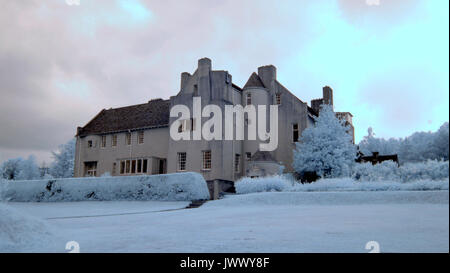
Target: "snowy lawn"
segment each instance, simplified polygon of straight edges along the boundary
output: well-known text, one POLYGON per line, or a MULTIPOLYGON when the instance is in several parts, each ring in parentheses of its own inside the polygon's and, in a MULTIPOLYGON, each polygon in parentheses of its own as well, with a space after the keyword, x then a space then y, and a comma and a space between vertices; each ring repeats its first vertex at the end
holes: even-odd
MULTIPOLYGON (((81 252, 367 252, 365 246, 368 241, 378 241, 382 252, 449 252, 449 191, 396 191, 394 192, 272 192, 241 195, 231 195, 221 200, 208 202, 200 208, 192 209, 170 210, 184 207, 187 202, 119 202, 25 203, 7 203, 7 206, 20 212, 31 214, 46 223, 53 237, 28 246, 22 244, 15 247, 2 248, 0 241, 0 251, 10 251, 65 252, 66 241, 78 241, 81 252)), ((44 231, 38 230, 27 235, 36 237, 44 231)), ((0 220, 0 232, 4 232, 0 220)))

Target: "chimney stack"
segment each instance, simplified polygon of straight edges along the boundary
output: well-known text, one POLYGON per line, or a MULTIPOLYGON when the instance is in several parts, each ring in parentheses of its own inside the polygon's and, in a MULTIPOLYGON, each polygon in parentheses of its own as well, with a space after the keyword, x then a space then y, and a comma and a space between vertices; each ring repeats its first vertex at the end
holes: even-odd
POLYGON ((333 92, 332 88, 328 86, 324 86, 323 89, 323 102, 324 104, 328 104, 332 106, 333 108, 333 92))
POLYGON ((268 88, 270 88, 272 84, 272 82, 276 80, 276 67, 273 65, 265 65, 267 66, 262 66, 258 68, 258 75, 261 79, 264 85, 268 88))

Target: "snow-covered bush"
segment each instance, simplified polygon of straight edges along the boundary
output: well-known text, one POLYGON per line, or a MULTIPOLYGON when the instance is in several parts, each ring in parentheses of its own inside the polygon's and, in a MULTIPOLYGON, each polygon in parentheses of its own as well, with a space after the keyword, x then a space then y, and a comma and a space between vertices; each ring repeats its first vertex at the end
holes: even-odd
POLYGON ((260 192, 282 191, 283 192, 312 192, 335 191, 415 191, 438 190, 449 190, 449 179, 445 178, 441 180, 417 180, 405 182, 397 180, 363 181, 359 181, 349 178, 341 178, 321 179, 313 183, 307 183, 303 184, 294 182, 288 178, 281 176, 274 177, 266 177, 254 179, 244 178, 239 181, 235 184, 237 194, 244 194, 260 192), (244 182, 243 185, 239 183, 244 182))
POLYGON ((120 200, 154 200, 177 201, 185 201, 201 199, 209 199, 209 192, 204 177, 197 173, 188 172, 183 173, 143 176, 75 178, 56 179, 48 180, 18 181, 3 181, 4 195, 5 200, 12 201, 34 201, 38 202, 67 201, 101 200, 105 201, 120 200))
POLYGON ((337 118, 330 105, 322 105, 320 113, 316 120, 315 125, 304 130, 300 139, 300 142, 296 143, 296 148, 294 151, 293 167, 297 173, 311 172, 315 172, 321 177, 340 177, 349 175, 356 156, 356 148, 352 143, 352 137, 348 132, 349 128, 344 125, 343 121, 337 118))
POLYGON ((73 177, 74 173, 74 168, 75 150, 76 140, 72 139, 65 144, 59 146, 58 152, 53 152, 54 161, 50 167, 50 173, 53 177, 58 178, 64 178, 73 177))
POLYGON ((442 161, 430 160, 425 162, 413 163, 407 163, 399 167, 393 161, 387 161, 374 165, 370 163, 356 164, 353 169, 352 176, 355 180, 364 181, 391 181, 406 182, 422 180, 443 180, 449 177, 449 161, 442 161))
POLYGON ((292 187, 293 181, 288 180, 286 177, 277 175, 277 176, 254 178, 245 177, 235 182, 235 186, 236 192, 242 194, 256 192, 284 191, 285 191, 292 187))
POLYGON ((26 180, 39 179, 41 175, 37 164, 34 156, 29 156, 28 159, 18 158, 8 160, 3 163, 0 168, 1 174, 4 179, 13 180, 26 180))

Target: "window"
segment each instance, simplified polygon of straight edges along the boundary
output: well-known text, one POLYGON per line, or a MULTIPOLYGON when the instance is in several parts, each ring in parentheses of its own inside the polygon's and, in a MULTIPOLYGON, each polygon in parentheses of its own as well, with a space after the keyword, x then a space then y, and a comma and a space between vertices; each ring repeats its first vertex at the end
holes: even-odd
POLYGON ((92 148, 93 146, 93 142, 94 141, 90 140, 87 142, 88 148, 92 148))
POLYGON ((85 176, 92 177, 92 176, 96 176, 97 166, 97 162, 95 161, 93 162, 85 162, 85 176))
POLYGON ((190 128, 193 132, 195 129, 195 120, 196 119, 192 118, 190 120, 190 128))
POLYGON ((198 96, 198 87, 196 83, 194 86, 194 92, 193 90, 194 96, 198 96))
POLYGON ((121 161, 120 164, 120 174, 124 174, 125 172, 125 161, 121 161))
POLYGON ((240 172, 240 154, 235 154, 235 163, 234 168, 236 173, 240 172))
POLYGON ((101 136, 101 147, 104 148, 106 147, 106 135, 102 135, 104 136, 101 136))
POLYGON ((279 105, 281 104, 281 94, 279 93, 277 94, 276 95, 276 104, 279 105))
POLYGON ((182 153, 178 153, 178 161, 177 159, 178 165, 178 171, 185 171, 186 169, 186 153, 184 152, 180 152, 182 153))
POLYGON ((211 151, 203 151, 202 154, 202 169, 205 170, 210 170, 211 168, 211 151))
POLYGON ((116 173, 116 164, 117 166, 116 162, 113 163, 112 172, 113 177, 116 173))
POLYGON ((144 142, 144 131, 139 131, 138 134, 138 144, 143 144, 144 142))
POLYGON ((247 103, 245 104, 250 105, 251 103, 251 93, 247 93, 247 103))
POLYGON ((139 159, 135 159, 123 160, 120 163, 120 174, 136 174, 147 173, 147 159, 141 159, 143 158, 139 159))
POLYGON ((130 173, 130 166, 131 164, 130 160, 126 160, 126 168, 125 173, 130 173))
POLYGON ((143 162, 142 171, 143 173, 147 173, 147 159, 144 159, 143 162))
POLYGON ((251 153, 250 152, 246 152, 246 159, 247 161, 251 160, 251 153))
POLYGON ((132 174, 136 173, 136 160, 132 160, 131 169, 131 173, 134 173, 132 174))
POLYGON ((142 171, 142 161, 143 160, 139 159, 137 161, 137 173, 141 173, 142 171))
POLYGON ((298 142, 299 138, 299 131, 298 124, 296 123, 294 124, 293 125, 293 142, 298 142))
POLYGON ((131 133, 127 133, 126 136, 126 145, 131 145, 131 133))
POLYGON ((180 124, 178 128, 178 131, 179 133, 191 130, 193 127, 195 123, 193 118, 190 119, 180 120, 180 124))
POLYGON ((117 135, 113 134, 115 135, 112 135, 111 141, 111 145, 112 147, 116 147, 117 145, 117 135))

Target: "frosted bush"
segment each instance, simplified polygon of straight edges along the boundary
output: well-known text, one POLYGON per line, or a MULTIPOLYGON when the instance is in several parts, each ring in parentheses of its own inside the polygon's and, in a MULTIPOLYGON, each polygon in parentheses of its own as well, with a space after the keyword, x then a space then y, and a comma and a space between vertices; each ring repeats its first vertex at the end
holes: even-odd
POLYGON ((41 202, 64 201, 74 201, 97 200, 107 201, 120 200, 153 200, 176 201, 187 201, 201 199, 209 199, 209 192, 204 178, 198 173, 188 172, 184 173, 144 176, 75 178, 66 178, 46 180, 20 181, 3 181, 4 193, 4 198, 9 201, 41 202))
POLYGON ((246 177, 239 180, 235 182, 235 188, 237 193, 242 194, 256 192, 286 191, 292 187, 293 183, 284 176, 277 175, 277 176, 266 177, 256 178, 250 178, 246 177))
POLYGON ((429 160, 429 161, 417 163, 407 163, 399 167, 393 161, 386 161, 379 164, 373 165, 370 163, 356 164, 353 169, 352 178, 359 181, 391 181, 406 182, 424 180, 443 180, 449 177, 449 161, 443 161, 429 160))

